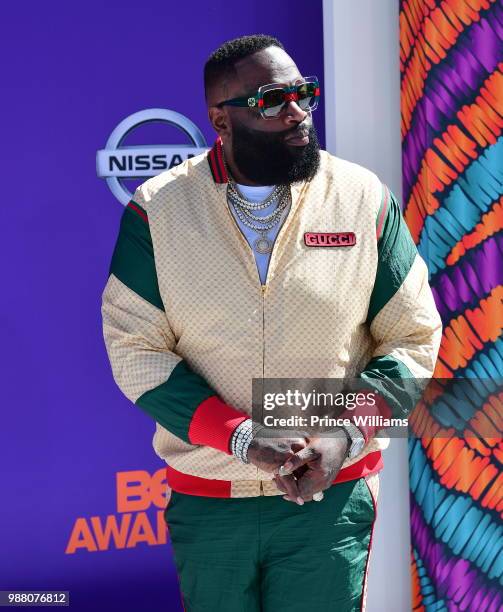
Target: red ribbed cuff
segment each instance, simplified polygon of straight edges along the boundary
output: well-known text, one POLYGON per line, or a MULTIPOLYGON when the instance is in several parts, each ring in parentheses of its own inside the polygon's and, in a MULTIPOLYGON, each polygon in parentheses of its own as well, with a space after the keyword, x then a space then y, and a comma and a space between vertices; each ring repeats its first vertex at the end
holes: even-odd
POLYGON ((237 426, 250 416, 239 411, 224 403, 221 399, 216 396, 211 396, 199 404, 192 417, 188 433, 189 440, 192 444, 210 446, 227 454, 231 455, 230 446, 230 439, 237 426))

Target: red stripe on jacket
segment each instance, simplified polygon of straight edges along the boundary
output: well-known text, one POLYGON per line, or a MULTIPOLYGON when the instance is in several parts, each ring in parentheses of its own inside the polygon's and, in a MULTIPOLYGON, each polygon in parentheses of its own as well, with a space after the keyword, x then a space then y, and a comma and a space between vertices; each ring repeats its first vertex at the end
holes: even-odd
MULTIPOLYGON (((176 492, 192 495, 211 497, 230 498, 231 496, 232 481, 226 480, 209 479, 186 474, 179 471, 170 466, 166 466, 166 473, 168 485, 176 492)), ((333 483, 334 484, 355 480, 380 471, 383 467, 382 455, 380 451, 376 451, 368 454, 358 461, 348 467, 341 469, 333 483)))

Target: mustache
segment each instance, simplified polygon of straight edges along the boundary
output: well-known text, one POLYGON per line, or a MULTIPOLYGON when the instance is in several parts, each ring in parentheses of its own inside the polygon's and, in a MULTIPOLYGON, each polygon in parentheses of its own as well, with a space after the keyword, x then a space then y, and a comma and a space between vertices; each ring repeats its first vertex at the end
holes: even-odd
POLYGON ((304 122, 282 132, 284 140, 285 139, 296 137, 303 137, 309 135, 311 125, 305 121, 304 122))
POLYGON ((282 148, 288 138, 299 138, 313 135, 314 125, 311 118, 307 117, 302 122, 297 124, 290 128, 276 132, 272 132, 255 129, 244 125, 237 121, 233 124, 234 132, 238 134, 252 138, 258 143, 262 141, 263 145, 280 147, 282 148))

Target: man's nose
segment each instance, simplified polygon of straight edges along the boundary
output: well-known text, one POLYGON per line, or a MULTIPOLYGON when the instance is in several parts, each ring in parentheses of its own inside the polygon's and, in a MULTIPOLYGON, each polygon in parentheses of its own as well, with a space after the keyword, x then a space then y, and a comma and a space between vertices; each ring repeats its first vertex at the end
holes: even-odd
POLYGON ((293 123, 297 124, 302 122, 307 116, 307 112, 301 109, 295 100, 291 100, 286 104, 285 113, 285 122, 289 124, 293 123))

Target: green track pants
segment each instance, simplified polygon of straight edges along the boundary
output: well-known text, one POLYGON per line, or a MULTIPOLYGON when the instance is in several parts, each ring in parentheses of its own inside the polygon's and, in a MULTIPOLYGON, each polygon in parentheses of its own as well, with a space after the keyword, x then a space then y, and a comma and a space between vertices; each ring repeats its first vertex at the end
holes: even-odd
POLYGON ((373 497, 364 477, 356 480, 334 485, 326 491, 322 502, 307 502, 302 506, 283 500, 281 496, 263 496, 247 498, 213 498, 183 494, 173 491, 164 514, 173 548, 183 604, 186 612, 343 612, 358 611, 363 608, 363 593, 375 513, 373 497))

